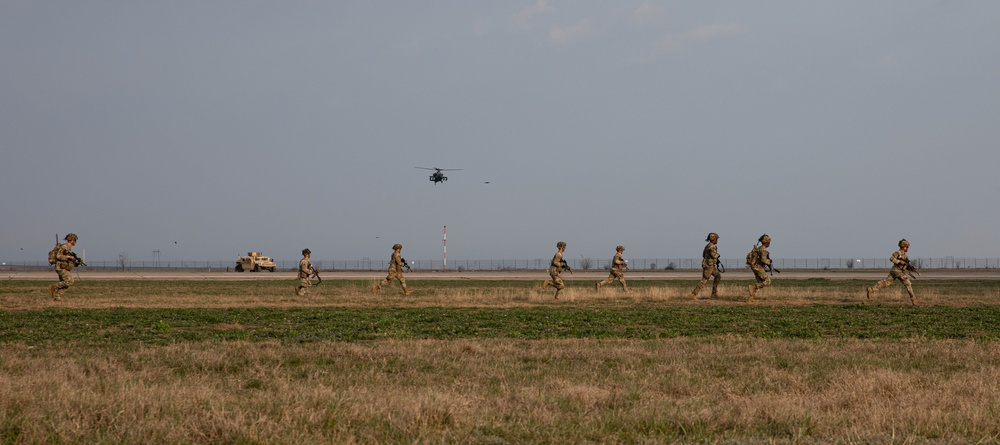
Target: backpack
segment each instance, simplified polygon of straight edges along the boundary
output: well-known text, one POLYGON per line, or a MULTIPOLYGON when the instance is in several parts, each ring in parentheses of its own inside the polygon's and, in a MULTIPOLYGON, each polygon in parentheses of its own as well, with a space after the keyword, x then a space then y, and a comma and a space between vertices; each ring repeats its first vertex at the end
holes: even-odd
POLYGON ((746 265, 751 267, 757 264, 760 260, 760 255, 755 244, 751 251, 747 254, 746 259, 746 265))
POLYGON ((61 246, 57 243, 55 247, 48 253, 48 262, 51 266, 52 265, 56 264, 57 260, 57 255, 60 247, 61 246))

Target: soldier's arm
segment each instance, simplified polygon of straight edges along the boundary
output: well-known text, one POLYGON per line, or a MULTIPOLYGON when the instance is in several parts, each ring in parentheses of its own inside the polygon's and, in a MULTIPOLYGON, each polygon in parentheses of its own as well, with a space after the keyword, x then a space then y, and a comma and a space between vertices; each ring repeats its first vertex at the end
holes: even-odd
POLYGON ((890 260, 893 264, 898 266, 901 265, 905 265, 906 262, 900 258, 900 255, 898 251, 896 251, 891 255, 890 260))
POLYGON ((771 265, 771 260, 769 257, 769 252, 765 249, 762 246, 760 253, 761 262, 766 265, 769 266, 771 265))

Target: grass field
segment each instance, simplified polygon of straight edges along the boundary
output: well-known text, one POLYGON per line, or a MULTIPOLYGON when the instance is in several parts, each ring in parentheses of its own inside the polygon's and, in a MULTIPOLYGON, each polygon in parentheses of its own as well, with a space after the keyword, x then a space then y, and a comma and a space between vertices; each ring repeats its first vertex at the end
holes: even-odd
POLYGON ((293 281, 81 281, 60 302, 52 302, 42 281, 0 281, 0 443, 610 443, 999 443, 1000 434, 1000 282, 989 280, 927 280, 914 283, 922 305, 911 306, 898 284, 866 300, 866 280, 778 280, 752 305, 744 303, 746 282, 727 282, 721 298, 692 301, 686 297, 694 281, 641 281, 627 294, 611 286, 595 292, 592 282, 572 282, 560 301, 531 281, 407 280, 416 293, 405 298, 397 286, 372 297, 369 281, 327 280, 303 297, 292 296, 293 281))

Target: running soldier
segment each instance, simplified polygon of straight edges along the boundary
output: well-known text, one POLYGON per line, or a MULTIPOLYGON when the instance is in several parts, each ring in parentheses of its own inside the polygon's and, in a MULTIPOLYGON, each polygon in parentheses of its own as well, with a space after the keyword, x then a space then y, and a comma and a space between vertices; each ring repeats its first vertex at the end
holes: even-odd
POLYGON ((611 262, 609 277, 605 280, 595 284, 595 288, 599 290, 603 286, 611 283, 616 279, 621 283, 623 291, 630 291, 627 287, 623 272, 628 267, 626 261, 621 257, 625 249, 620 245, 616 247, 616 253, 611 262))
POLYGON ((891 255, 890 260, 893 264, 893 267, 886 278, 880 281, 873 287, 867 288, 867 297, 869 300, 875 291, 890 286, 894 280, 898 280, 903 283, 908 294, 912 305, 916 305, 920 300, 916 298, 907 272, 916 270, 910 263, 907 254, 910 244, 906 239, 901 239, 898 244, 899 250, 895 252, 891 255))
POLYGON ((66 243, 58 244, 49 255, 49 262, 54 265, 60 281, 55 284, 49 285, 50 297, 56 301, 60 301, 65 292, 74 282, 71 272, 75 266, 87 266, 72 250, 78 240, 78 236, 72 232, 63 237, 66 243))
POLYGON ((403 272, 403 268, 410 270, 412 269, 401 256, 402 244, 395 244, 393 247, 393 253, 389 265, 388 275, 382 282, 373 286, 372 291, 373 295, 377 296, 378 291, 383 287, 389 285, 394 278, 399 281, 404 292, 404 295, 410 295, 412 291, 407 288, 403 272))
POLYGON ((543 284, 543 289, 544 289, 551 285, 557 289, 554 298, 557 299, 561 292, 565 287, 561 274, 564 269, 572 273, 568 265, 563 259, 563 254, 566 248, 566 243, 561 241, 557 243, 558 252, 554 256, 551 262, 549 272, 552 280, 546 280, 543 284))
POLYGON ((781 272, 773 267, 767 248, 771 245, 771 237, 764 233, 758 240, 759 245, 755 244, 753 249, 747 256, 746 261, 748 265, 754 273, 757 283, 748 285, 749 293, 749 297, 746 302, 754 302, 757 291, 771 284, 771 280, 768 272, 781 272))
POLYGON ((306 289, 312 286, 309 278, 317 273, 310 261, 311 253, 310 249, 307 248, 302 250, 303 257, 299 264, 299 271, 298 276, 301 284, 295 286, 295 292, 297 296, 304 296, 306 293, 306 289))
POLYGON ((714 278, 711 296, 713 298, 718 298, 718 287, 721 280, 721 272, 718 267, 720 256, 717 251, 718 233, 710 232, 705 240, 708 242, 703 251, 703 256, 702 267, 703 271, 702 278, 690 295, 692 300, 697 300, 697 295, 706 285, 710 277, 714 278))

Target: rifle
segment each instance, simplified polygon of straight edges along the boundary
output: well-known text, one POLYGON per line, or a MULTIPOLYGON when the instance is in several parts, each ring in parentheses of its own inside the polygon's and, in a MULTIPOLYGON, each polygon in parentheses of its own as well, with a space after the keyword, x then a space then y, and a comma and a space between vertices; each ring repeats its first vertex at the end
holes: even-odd
MULTIPOLYGON (((773 274, 774 273, 781 273, 781 271, 771 265, 768 264, 764 266, 767 271, 771 273, 772 276, 773 274)), ((769 253, 768 251, 766 258, 770 261, 769 253)))
POLYGON ((412 269, 408 262, 403 258, 401 256, 401 260, 403 264, 403 265, 408 271, 412 272, 412 269))
POLYGON ((726 272, 725 267, 721 260, 717 259, 716 262, 716 266, 717 270, 721 273, 725 273, 726 272))
POLYGON ((566 261, 564 260, 562 260, 562 264, 561 265, 562 269, 563 269, 573 274, 573 272, 566 261))
POLYGON ((916 279, 920 274, 916 267, 911 264, 908 258, 900 260, 905 264, 903 268, 912 278, 916 279))
POLYGON ((312 273, 311 275, 315 277, 318 280, 316 284, 317 285, 321 284, 322 280, 322 279, 319 275, 318 270, 313 267, 310 262, 310 269, 312 273))
POLYGON ((88 267, 88 265, 83 261, 82 261, 76 253, 71 251, 66 255, 72 257, 74 262, 75 267, 76 266, 81 266, 88 267))

